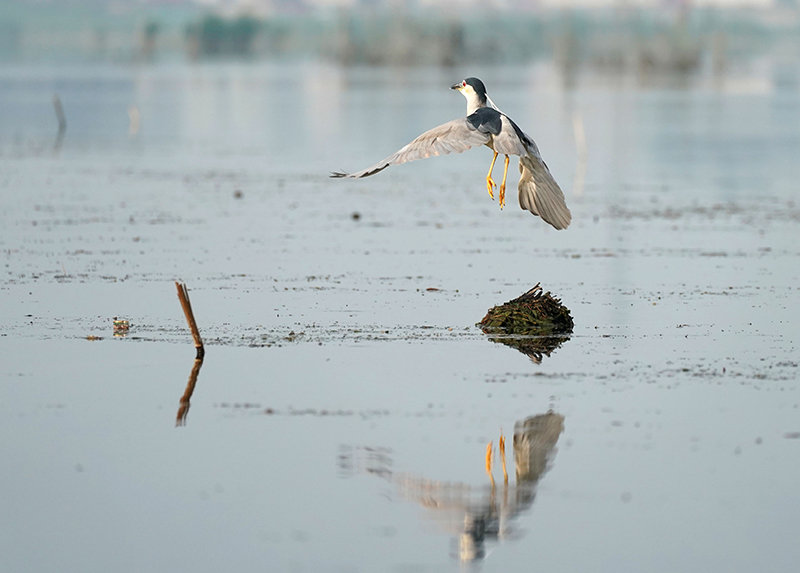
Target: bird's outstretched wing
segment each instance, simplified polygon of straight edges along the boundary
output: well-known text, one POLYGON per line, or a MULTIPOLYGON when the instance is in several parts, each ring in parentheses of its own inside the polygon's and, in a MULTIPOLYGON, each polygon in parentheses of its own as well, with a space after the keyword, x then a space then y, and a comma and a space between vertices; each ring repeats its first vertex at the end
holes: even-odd
POLYGON ((526 145, 528 151, 527 155, 521 157, 519 167, 521 175, 518 186, 518 196, 520 207, 540 217, 555 228, 560 230, 565 229, 569 226, 572 216, 565 202, 564 194, 552 176, 548 168, 542 159, 537 146, 531 141, 531 145, 526 145))
POLYGON ((345 177, 354 178, 360 178, 373 175, 390 166, 435 156, 453 153, 461 153, 473 147, 485 144, 490 140, 491 135, 480 127, 475 127, 465 118, 461 118, 443 124, 424 133, 390 156, 370 167, 352 174, 341 172, 332 172, 330 177, 339 178, 345 177))

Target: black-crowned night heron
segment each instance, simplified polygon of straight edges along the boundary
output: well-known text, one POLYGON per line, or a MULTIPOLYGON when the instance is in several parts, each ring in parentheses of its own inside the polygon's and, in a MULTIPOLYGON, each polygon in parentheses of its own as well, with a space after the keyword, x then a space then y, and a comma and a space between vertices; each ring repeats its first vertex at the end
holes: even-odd
POLYGON ((485 87, 481 80, 472 77, 450 87, 464 94, 467 101, 467 116, 441 125, 424 133, 392 155, 370 167, 353 174, 333 172, 331 178, 360 178, 374 175, 387 167, 429 157, 462 152, 479 145, 486 145, 495 152, 486 181, 489 196, 493 199, 496 185, 491 176, 498 155, 502 153, 505 157, 503 180, 499 188, 499 201, 501 209, 505 204, 505 187, 510 155, 520 156, 519 167, 521 175, 518 186, 518 196, 520 207, 538 216, 557 229, 566 229, 571 221, 571 214, 566 205, 563 193, 552 176, 533 140, 518 127, 516 123, 498 109, 487 95, 485 87))

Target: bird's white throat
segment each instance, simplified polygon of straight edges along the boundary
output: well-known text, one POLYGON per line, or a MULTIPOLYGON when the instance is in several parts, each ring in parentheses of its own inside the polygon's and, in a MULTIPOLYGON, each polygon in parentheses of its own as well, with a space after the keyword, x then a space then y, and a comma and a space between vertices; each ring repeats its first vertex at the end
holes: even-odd
POLYGON ((460 91, 467 101, 467 113, 468 117, 478 109, 482 107, 489 107, 499 111, 499 109, 487 94, 485 96, 485 101, 482 100, 472 87, 468 85, 460 91))
POLYGON ((478 95, 475 91, 471 86, 467 85, 462 89, 460 91, 467 101, 467 114, 468 116, 475 112, 478 109, 485 106, 478 95))

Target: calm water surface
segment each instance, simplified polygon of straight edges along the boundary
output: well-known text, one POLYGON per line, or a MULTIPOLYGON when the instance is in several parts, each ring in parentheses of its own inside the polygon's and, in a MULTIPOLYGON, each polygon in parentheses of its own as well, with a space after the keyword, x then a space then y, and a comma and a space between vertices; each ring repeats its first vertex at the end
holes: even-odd
POLYGON ((800 437, 800 312, 799 95, 756 75, 672 84, 583 78, 570 90, 551 68, 347 70, 319 65, 0 68, 0 441, 0 566, 7 571, 458 571, 790 571, 798 561, 800 437), (464 101, 447 87, 468 74, 482 77, 496 103, 536 139, 574 214, 570 230, 557 232, 515 206, 514 192, 503 212, 486 194, 484 179, 492 154, 486 149, 398 167, 361 181, 329 180, 329 170, 358 170, 388 155, 430 127, 464 114, 464 101), (576 326, 572 337, 538 361, 488 339, 474 326, 488 310, 539 283, 570 307, 576 326), (208 352, 191 390, 194 354, 173 281, 186 281, 208 352), (484 469, 488 442, 496 449, 501 433, 507 438, 508 485, 496 454, 491 479, 484 469), (52 93, 62 100, 68 128, 58 139, 52 93), (579 165, 575 126, 585 129, 588 163, 579 165), (130 320, 126 336, 114 336, 112 317, 130 320))

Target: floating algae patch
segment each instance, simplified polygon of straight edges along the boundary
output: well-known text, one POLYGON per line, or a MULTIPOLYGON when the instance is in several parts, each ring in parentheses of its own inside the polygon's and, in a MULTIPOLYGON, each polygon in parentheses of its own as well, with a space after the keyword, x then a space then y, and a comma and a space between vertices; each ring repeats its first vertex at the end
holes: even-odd
POLYGON ((531 289, 517 298, 490 309, 478 325, 485 333, 490 335, 489 339, 517 349, 537 363, 568 340, 574 325, 569 309, 549 292, 544 292, 539 283, 531 289))

